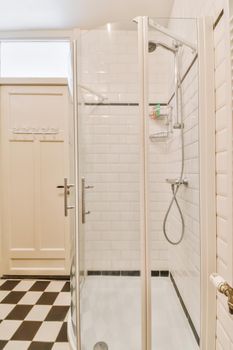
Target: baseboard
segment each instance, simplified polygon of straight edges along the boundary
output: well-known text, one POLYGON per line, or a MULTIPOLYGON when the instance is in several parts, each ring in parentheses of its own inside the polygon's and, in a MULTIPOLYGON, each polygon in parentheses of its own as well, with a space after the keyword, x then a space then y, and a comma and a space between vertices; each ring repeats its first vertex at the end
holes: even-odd
POLYGON ((172 273, 170 273, 170 278, 171 280, 177 295, 179 299, 181 305, 189 323, 191 329, 198 345, 200 346, 200 338, 197 332, 190 315, 186 307, 182 297, 177 286, 173 276, 172 277, 172 273))

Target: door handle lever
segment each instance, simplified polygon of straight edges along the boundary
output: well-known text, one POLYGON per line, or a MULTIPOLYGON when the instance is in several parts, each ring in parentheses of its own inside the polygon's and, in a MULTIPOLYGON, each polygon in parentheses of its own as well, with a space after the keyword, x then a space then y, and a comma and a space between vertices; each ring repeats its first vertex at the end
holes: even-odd
POLYGON ((64 190, 64 216, 68 217, 68 210, 70 209, 74 209, 75 207, 76 206, 68 205, 68 196, 70 193, 69 189, 71 189, 69 188, 76 186, 73 184, 68 184, 68 179, 66 178, 64 178, 64 185, 59 185, 56 187, 60 189, 63 188, 64 190))
MULTIPOLYGON (((73 184, 67 184, 67 188, 70 188, 76 186, 73 184)), ((64 188, 64 185, 59 185, 57 186, 55 187, 57 188, 64 188)))

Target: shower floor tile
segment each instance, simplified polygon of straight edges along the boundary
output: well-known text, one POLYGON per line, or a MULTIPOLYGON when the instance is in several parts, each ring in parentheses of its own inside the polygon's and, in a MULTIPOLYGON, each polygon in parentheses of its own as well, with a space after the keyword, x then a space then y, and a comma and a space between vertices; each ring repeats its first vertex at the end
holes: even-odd
POLYGON ((53 349, 69 350, 67 335, 67 315, 69 308, 69 282, 65 281, 56 281, 10 280, 0 280, 0 349, 13 350, 48 350, 53 349))
MULTIPOLYGON (((34 350, 69 350, 67 335, 67 315, 69 308, 69 281, 54 281, 0 280, 0 335, 0 349, 19 350, 29 349, 34 350)), ((91 350, 97 342, 102 341, 106 342, 111 350, 141 350, 141 310, 140 277, 132 277, 88 276, 83 285, 81 295, 81 311, 82 339, 86 340, 82 343, 82 350, 91 350)), ((152 350, 199 350, 170 279, 166 277, 153 277, 152 282, 152 350)))
MULTIPOLYGON (((96 343, 102 341, 108 344, 109 350, 141 350, 141 307, 140 278, 136 277, 115 277, 91 276, 86 278, 81 294, 81 339, 84 339, 82 346, 82 350, 88 350, 92 349, 96 343)), ((152 287, 152 350, 198 350, 199 348, 194 337, 173 286, 169 277, 153 277, 151 281, 152 287)))

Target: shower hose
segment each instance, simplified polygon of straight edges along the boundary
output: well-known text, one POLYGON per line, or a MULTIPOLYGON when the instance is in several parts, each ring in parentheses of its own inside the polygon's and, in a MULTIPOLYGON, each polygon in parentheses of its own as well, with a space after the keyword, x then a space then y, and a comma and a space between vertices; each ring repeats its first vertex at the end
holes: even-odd
POLYGON ((172 197, 171 201, 164 218, 163 225, 163 232, 166 239, 169 243, 173 245, 177 245, 180 244, 183 239, 184 235, 185 227, 184 217, 181 209, 177 199, 177 195, 179 190, 183 183, 184 167, 184 126, 183 121, 182 98, 182 93, 180 73, 179 66, 179 62, 178 65, 177 70, 176 93, 176 108, 177 118, 178 118, 179 110, 179 106, 178 99, 180 94, 180 123, 181 139, 181 145, 182 159, 181 170, 180 175, 176 183, 172 184, 171 187, 172 193, 172 197), (168 235, 167 230, 167 221, 169 216, 171 212, 171 210, 174 204, 175 204, 178 210, 181 221, 181 233, 180 237, 177 241, 173 241, 168 235), (180 93, 179 95, 178 90, 180 93))
POLYGON ((173 196, 167 211, 164 218, 163 225, 163 232, 166 239, 169 243, 173 245, 177 245, 183 240, 185 223, 184 224, 184 219, 183 214, 180 207, 176 197, 178 192, 181 185, 181 183, 177 184, 173 184, 171 185, 172 191, 173 196), (174 203, 176 204, 180 216, 182 228, 180 237, 177 241, 173 241, 168 237, 167 230, 166 226, 169 215, 174 203))

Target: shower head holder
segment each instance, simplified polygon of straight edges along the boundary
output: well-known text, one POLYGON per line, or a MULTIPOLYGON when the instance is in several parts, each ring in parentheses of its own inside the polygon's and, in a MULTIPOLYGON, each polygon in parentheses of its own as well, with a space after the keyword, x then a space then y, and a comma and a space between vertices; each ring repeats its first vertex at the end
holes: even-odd
POLYGON ((182 123, 176 123, 173 125, 173 129, 183 129, 184 128, 184 124, 182 123))

